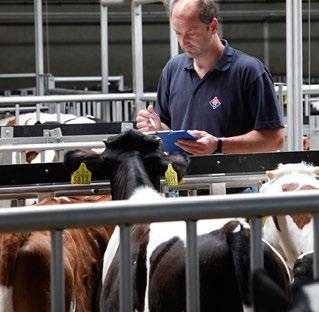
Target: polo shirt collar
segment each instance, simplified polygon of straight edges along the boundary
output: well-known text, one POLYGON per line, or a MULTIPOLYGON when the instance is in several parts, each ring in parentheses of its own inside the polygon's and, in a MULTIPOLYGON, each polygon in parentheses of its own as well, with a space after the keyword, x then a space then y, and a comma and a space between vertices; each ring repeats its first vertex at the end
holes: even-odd
MULTIPOLYGON (((229 46, 228 42, 226 40, 222 39, 222 42, 225 47, 223 53, 218 62, 215 66, 214 70, 225 71, 230 67, 233 55, 234 55, 234 50, 233 48, 229 46)), ((189 70, 194 69, 193 64, 193 59, 187 57, 184 67, 185 70, 189 70)))
POLYGON ((230 47, 227 41, 223 39, 221 41, 225 47, 222 55, 216 65, 214 69, 221 71, 226 71, 230 67, 233 55, 234 55, 234 49, 230 47))

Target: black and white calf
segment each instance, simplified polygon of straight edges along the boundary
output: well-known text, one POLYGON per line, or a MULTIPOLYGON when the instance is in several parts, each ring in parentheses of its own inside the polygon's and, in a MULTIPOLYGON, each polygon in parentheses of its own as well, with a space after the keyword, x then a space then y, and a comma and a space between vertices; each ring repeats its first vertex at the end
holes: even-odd
POLYGON ((294 284, 302 284, 312 282, 314 278, 313 277, 313 261, 314 253, 315 252, 311 251, 301 255, 296 261, 293 267, 293 272, 294 284))
POLYGON ((301 285, 295 283, 291 289, 290 296, 287 296, 263 270, 258 270, 254 272, 252 281, 253 287, 253 299, 255 312, 315 312, 319 311, 319 302, 318 298, 319 294, 319 281, 317 281, 301 285))
MULTIPOLYGON (((131 233, 132 252, 133 290, 134 311, 168 312, 172 311, 177 312, 186 310, 185 287, 185 252, 186 230, 185 222, 165 222, 133 226, 131 233)), ((241 219, 216 219, 198 221, 198 238, 200 269, 200 289, 201 311, 243 311, 245 305, 249 306, 251 302, 249 287, 249 225, 241 219)), ((106 141, 105 153, 98 155, 86 155, 80 152, 66 153, 66 165, 72 170, 78 169, 80 162, 84 161, 89 169, 94 172, 101 171, 105 172, 105 178, 110 179, 113 199, 127 199, 148 202, 165 201, 154 188, 159 176, 164 173, 170 161, 180 177, 186 172, 187 160, 182 154, 168 155, 164 153, 158 140, 132 130, 106 141)), ((100 305, 100 311, 106 311, 110 312, 119 310, 119 232, 117 228, 111 238, 104 257, 103 278, 100 305)), ((288 272, 280 256, 269 246, 265 243, 265 267, 284 292, 289 284, 288 272)))

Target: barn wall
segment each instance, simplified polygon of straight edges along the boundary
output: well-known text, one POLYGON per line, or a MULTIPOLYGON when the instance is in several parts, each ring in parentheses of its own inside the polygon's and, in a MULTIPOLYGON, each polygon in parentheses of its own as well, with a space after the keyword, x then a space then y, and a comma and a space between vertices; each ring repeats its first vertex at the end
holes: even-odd
MULTIPOLYGON (((49 51, 45 50, 45 71, 51 73, 55 76, 99 76, 101 72, 100 67, 100 39, 99 6, 97 1, 79 1, 76 6, 74 1, 49 1, 48 10, 48 27, 49 42, 46 37, 46 29, 44 29, 45 46, 49 43, 49 51)), ((285 2, 272 1, 268 3, 252 3, 240 1, 221 1, 220 7, 224 38, 228 40, 232 46, 255 56, 263 61, 263 14, 271 9, 278 13, 269 19, 270 43, 270 69, 276 80, 282 80, 286 70, 285 53, 285 16, 279 13, 285 11, 285 2), (255 12, 254 16, 247 17, 240 12, 255 12), (237 14, 230 16, 229 11, 237 14)), ((4 0, 0 6, 0 74, 11 73, 30 73, 35 71, 34 50, 33 1, 15 1, 15 5, 4 0)), ((143 48, 144 58, 144 85, 146 91, 154 91, 162 68, 169 58, 169 32, 166 14, 161 4, 143 6, 144 24, 143 48)), ((109 45, 110 75, 124 75, 126 88, 132 88, 132 81, 130 9, 128 5, 109 8, 109 45)), ((311 73, 314 82, 319 82, 319 58, 316 52, 319 48, 319 24, 317 16, 319 5, 317 1, 312 4, 311 73)), ((33 79, 16 80, 10 79, 0 79, 0 90, 32 87, 36 84, 33 79)), ((304 76, 308 77, 308 55, 307 20, 304 24, 304 76)), ((91 88, 100 88, 96 83, 85 84, 91 88)), ((73 89, 75 84, 62 85, 73 89)), ((303 9, 307 9, 306 3, 303 9)))

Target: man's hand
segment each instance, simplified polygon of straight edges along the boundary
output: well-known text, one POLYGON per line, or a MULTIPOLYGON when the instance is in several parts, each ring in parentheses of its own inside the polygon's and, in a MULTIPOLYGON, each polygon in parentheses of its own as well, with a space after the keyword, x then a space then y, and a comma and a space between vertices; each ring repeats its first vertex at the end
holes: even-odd
POLYGON ((184 150, 189 153, 195 155, 205 155, 214 153, 217 147, 217 138, 214 136, 204 131, 192 130, 190 130, 189 133, 198 138, 196 141, 190 140, 178 140, 176 144, 177 145, 184 150))
POLYGON ((136 118, 137 123, 136 125, 139 131, 144 132, 154 131, 163 130, 162 127, 161 121, 158 115, 156 114, 152 105, 147 106, 147 110, 143 110, 139 112, 136 118))

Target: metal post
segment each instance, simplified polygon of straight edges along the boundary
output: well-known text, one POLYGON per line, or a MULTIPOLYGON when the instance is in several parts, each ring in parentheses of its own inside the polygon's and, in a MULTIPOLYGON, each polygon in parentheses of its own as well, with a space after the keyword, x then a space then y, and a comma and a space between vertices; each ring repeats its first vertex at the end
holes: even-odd
POLYGON ((257 217, 252 217, 251 220, 250 251, 250 256, 251 262, 250 264, 251 268, 251 272, 258 268, 263 268, 264 264, 264 260, 262 242, 262 227, 261 218, 257 217))
POLYGON ((279 83, 278 85, 277 83, 278 89, 278 97, 280 105, 281 112, 284 117, 285 112, 284 107, 284 96, 283 87, 283 83, 279 83))
POLYGON ((263 24, 264 43, 264 63, 266 67, 266 68, 270 69, 270 64, 269 41, 269 24, 266 20, 263 24))
MULTIPOLYGON (((102 87, 102 93, 108 93, 109 91, 108 83, 109 75, 109 67, 108 44, 108 9, 107 5, 103 5, 101 2, 100 9, 100 17, 101 39, 101 69, 102 81, 101 85, 102 87)), ((110 102, 104 102, 102 109, 102 118, 106 121, 111 121, 110 110, 110 102)))
POLYGON ((286 44, 287 66, 287 88, 288 102, 287 106, 288 136, 287 134, 288 151, 302 151, 302 129, 303 121, 302 98, 303 71, 302 42, 302 1, 300 0, 290 1, 292 0, 286 0, 286 44))
POLYGON ((131 258, 130 230, 132 228, 128 225, 120 225, 120 312, 133 312, 133 305, 132 284, 131 260, 131 258))
POLYGON ((179 53, 179 49, 178 40, 175 32, 172 26, 171 19, 171 12, 172 0, 169 0, 169 4, 168 13, 169 17, 170 31, 170 56, 172 57, 178 54, 179 53))
POLYGON ((187 312, 195 312, 200 311, 200 298, 199 293, 200 295, 199 276, 199 261, 197 241, 197 226, 196 221, 186 221, 187 232, 187 236, 186 259, 186 288, 187 308, 187 312))
POLYGON ((65 312, 65 287, 63 259, 63 230, 56 230, 51 232, 51 312, 65 312))
POLYGON ((145 104, 141 101, 141 97, 144 91, 143 76, 143 44, 142 21, 142 4, 132 1, 132 10, 131 8, 132 16, 132 54, 133 58, 132 62, 133 68, 133 91, 136 95, 136 112, 137 112, 145 108, 145 104))
POLYGON ((314 250, 313 269, 314 279, 318 279, 319 277, 319 229, 319 214, 317 213, 312 216, 314 217, 313 224, 314 242, 314 250))
POLYGON ((44 67, 43 44, 43 30, 42 7, 42 0, 34 0, 34 14, 35 36, 35 54, 36 76, 36 91, 37 95, 44 95, 44 67))

